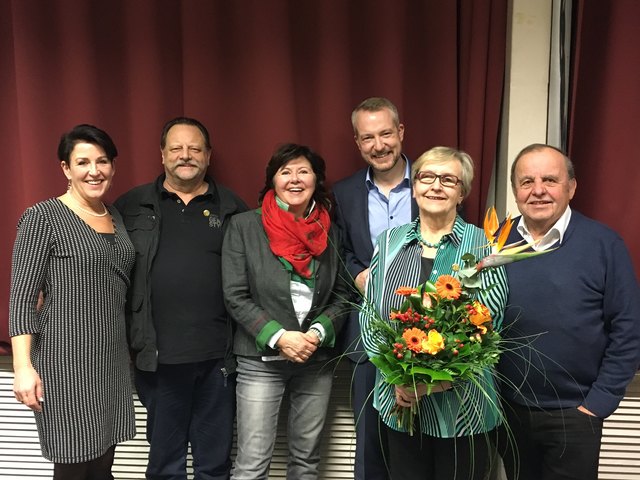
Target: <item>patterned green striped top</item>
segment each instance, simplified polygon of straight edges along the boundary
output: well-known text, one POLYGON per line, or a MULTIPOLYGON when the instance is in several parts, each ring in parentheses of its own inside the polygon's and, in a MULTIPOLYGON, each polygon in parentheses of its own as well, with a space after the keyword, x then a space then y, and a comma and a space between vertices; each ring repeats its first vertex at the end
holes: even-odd
MULTIPOLYGON (((420 227, 419 218, 412 223, 387 230, 379 236, 371 264, 365 300, 360 315, 360 321, 365 349, 371 358, 379 353, 377 345, 381 342, 369 325, 374 318, 388 319, 392 308, 399 308, 404 298, 394 293, 398 287, 405 286, 414 287, 419 285, 422 249, 417 237, 420 227)), ((500 412, 492 371, 486 371, 480 382, 481 387, 469 382, 458 383, 454 389, 425 396, 420 399, 418 415, 421 433, 435 437, 446 438, 465 436, 490 431, 500 423, 500 412)), ((452 233, 447 235, 436 254, 430 280, 435 281, 441 274, 454 274, 452 266, 456 264, 462 265, 461 257, 466 253, 472 253, 479 259, 490 253, 483 230, 465 222, 458 216, 455 221, 452 233)), ((505 269, 501 268, 484 270, 480 274, 483 287, 494 286, 483 294, 481 300, 491 311, 495 329, 500 327, 508 291, 505 269)), ((395 405, 395 387, 385 383, 378 370, 373 403, 378 410, 384 423, 395 430, 404 431, 392 411, 395 405)))

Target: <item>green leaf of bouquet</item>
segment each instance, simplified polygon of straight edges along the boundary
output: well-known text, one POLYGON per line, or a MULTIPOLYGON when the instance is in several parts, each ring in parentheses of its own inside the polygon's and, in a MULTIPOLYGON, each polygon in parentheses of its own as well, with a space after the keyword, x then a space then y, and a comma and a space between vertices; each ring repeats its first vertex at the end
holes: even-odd
POLYGON ((424 313, 424 307, 422 304, 422 300, 420 296, 416 295, 410 295, 405 301, 409 302, 413 310, 420 313, 424 313))
POLYGON ((449 365, 449 368, 456 370, 461 375, 465 374, 468 370, 472 368, 471 364, 462 362, 457 362, 449 365))
POLYGON ((428 293, 434 293, 437 291, 434 283, 429 281, 427 281, 419 287, 419 296, 422 297, 422 296, 425 292, 428 293))
POLYGON ((384 335, 389 336, 394 339, 397 333, 393 327, 386 321, 378 320, 371 323, 374 330, 380 331, 384 335))
POLYGON ((466 262, 476 262, 476 256, 470 253, 466 253, 462 255, 461 259, 466 262))
POLYGON ((407 385, 408 381, 405 375, 397 373, 395 373, 385 378, 385 383, 387 383, 393 385, 407 385))
POLYGON ((464 287, 474 289, 482 287, 480 276, 477 271, 475 267, 470 267, 468 268, 464 268, 459 271, 458 275, 464 287))
POLYGON ((394 370, 392 366, 384 356, 378 356, 371 358, 371 362, 386 376, 394 372, 394 370))
POLYGON ((415 366, 412 370, 412 374, 416 375, 420 374, 427 375, 434 381, 452 381, 453 377, 449 373, 442 371, 438 371, 428 368, 415 366))
POLYGON ((379 358, 375 358, 377 359, 371 359, 371 361, 385 376, 392 372, 392 370, 387 363, 383 360, 379 358))

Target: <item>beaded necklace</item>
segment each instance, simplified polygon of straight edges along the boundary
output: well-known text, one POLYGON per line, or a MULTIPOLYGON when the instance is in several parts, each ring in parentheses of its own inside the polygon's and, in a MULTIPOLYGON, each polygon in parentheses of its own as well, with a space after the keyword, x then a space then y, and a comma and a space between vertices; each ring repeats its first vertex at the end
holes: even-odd
POLYGON ((445 235, 441 236, 441 238, 435 243, 431 243, 425 240, 422 236, 419 227, 416 231, 418 241, 423 245, 429 248, 433 248, 435 249, 439 248, 442 244, 445 238, 445 235))

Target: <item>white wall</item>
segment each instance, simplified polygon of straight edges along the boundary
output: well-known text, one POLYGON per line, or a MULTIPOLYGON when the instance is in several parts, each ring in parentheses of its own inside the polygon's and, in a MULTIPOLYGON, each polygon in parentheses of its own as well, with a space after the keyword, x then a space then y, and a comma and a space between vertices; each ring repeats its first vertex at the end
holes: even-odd
POLYGON ((547 134, 547 115, 551 37, 552 0, 510 0, 509 5, 509 22, 507 32, 507 48, 505 90, 503 109, 503 120, 500 143, 499 156, 496 168, 495 204, 501 218, 508 212, 515 216, 518 212, 510 189, 509 176, 511 164, 516 154, 524 147, 535 142, 546 142, 547 134))

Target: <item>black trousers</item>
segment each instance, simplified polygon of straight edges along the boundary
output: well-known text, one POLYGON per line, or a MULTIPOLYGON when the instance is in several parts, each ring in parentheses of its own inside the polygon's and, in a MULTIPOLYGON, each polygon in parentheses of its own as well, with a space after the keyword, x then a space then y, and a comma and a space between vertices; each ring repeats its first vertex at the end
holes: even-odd
POLYGON ((115 445, 106 451, 106 453, 96 459, 87 462, 66 464, 58 463, 54 463, 54 471, 53 480, 114 480, 111 471, 114 458, 115 449, 115 445))
POLYGON ((508 480, 598 480, 598 467, 602 433, 603 419, 586 415, 575 408, 546 410, 532 409, 512 403, 505 403, 504 408, 507 419, 507 425, 501 428, 498 440, 498 450, 502 456, 508 480))
POLYGON ((354 417, 356 424, 356 444, 354 474, 354 480, 388 480, 388 474, 387 429, 373 405, 373 391, 376 379, 377 368, 368 361, 353 365, 352 390, 352 402, 354 417))
POLYGON ((493 432, 455 438, 438 438, 416 433, 412 436, 405 433, 396 431, 387 427, 387 434, 389 449, 391 480, 483 480, 487 473, 491 457, 493 432))

